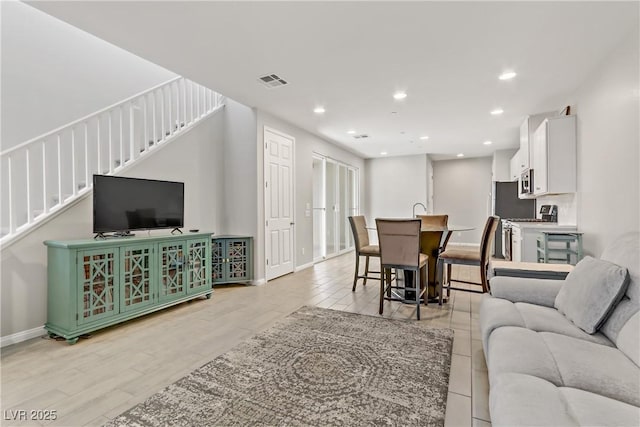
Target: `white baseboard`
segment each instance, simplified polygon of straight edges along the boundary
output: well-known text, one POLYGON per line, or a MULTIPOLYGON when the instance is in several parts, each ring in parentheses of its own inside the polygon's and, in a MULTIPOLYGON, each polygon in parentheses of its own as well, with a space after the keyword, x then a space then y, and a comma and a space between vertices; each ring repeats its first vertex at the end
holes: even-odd
POLYGON ((313 267, 314 263, 313 260, 312 262, 299 266, 294 269, 294 272, 298 272, 305 269, 313 267))
POLYGON ((43 326, 35 328, 29 330, 23 331, 6 336, 0 338, 0 348, 28 340, 34 338, 41 336, 46 335, 46 331, 43 326))
POLYGON ((260 279, 254 280, 250 283, 255 286, 258 286, 266 284, 266 279, 262 278, 264 279, 260 279))

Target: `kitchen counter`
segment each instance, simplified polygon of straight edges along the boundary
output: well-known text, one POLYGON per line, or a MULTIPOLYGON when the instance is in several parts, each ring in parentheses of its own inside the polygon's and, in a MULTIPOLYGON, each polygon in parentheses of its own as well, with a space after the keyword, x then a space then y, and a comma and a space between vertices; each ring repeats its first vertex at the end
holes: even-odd
POLYGON ((527 222, 507 221, 513 226, 517 226, 517 227, 541 231, 544 231, 551 230, 549 231, 567 232, 577 231, 577 225, 558 225, 557 223, 549 222, 527 222))
POLYGON ((512 260, 516 262, 537 262, 537 239, 541 232, 548 232, 569 233, 577 231, 577 226, 573 225, 560 225, 550 222, 526 222, 508 221, 512 228, 512 260))

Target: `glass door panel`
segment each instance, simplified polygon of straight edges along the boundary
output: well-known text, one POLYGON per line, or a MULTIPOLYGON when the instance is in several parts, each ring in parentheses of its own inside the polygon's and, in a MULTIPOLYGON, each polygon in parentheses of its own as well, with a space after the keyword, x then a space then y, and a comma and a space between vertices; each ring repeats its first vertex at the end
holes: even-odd
POLYGON ((336 220, 337 205, 336 201, 337 197, 336 191, 337 183, 338 168, 336 163, 326 159, 325 190, 326 218, 325 236, 326 240, 326 255, 328 256, 334 254, 338 251, 337 241, 337 234, 339 226, 338 222, 336 220))
POLYGON ((350 234, 348 220, 348 206, 347 171, 347 167, 343 165, 339 165, 339 171, 337 195, 338 199, 337 222, 339 226, 338 234, 339 238, 339 247, 341 251, 346 250, 348 246, 348 234, 350 234))
POLYGON ((325 162, 323 158, 314 157, 312 166, 313 170, 313 260, 318 261, 326 258, 326 237, 324 232, 326 211, 325 194, 324 186, 325 184, 325 162))

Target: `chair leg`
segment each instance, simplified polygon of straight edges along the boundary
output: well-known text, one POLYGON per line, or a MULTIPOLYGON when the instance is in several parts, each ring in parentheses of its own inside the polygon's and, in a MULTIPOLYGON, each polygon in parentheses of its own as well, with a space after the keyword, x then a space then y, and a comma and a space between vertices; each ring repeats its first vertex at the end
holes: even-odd
MULTIPOLYGON (((428 278, 429 276, 428 263, 422 268, 426 268, 425 277, 428 279, 425 283, 424 304, 426 306, 428 306, 429 292, 429 285, 428 278)), ((434 289, 434 292, 437 292, 437 285, 434 289)), ((436 276, 436 280, 437 282, 437 278, 436 276)), ((435 287, 435 282, 434 285, 435 287)), ((434 296, 435 298, 435 293, 434 296)))
POLYGON ((381 267, 380 289, 379 304, 379 314, 382 315, 383 313, 384 291, 385 289, 385 283, 387 278, 385 269, 381 267))
POLYGON ((486 266, 481 265, 480 268, 481 282, 483 293, 487 293, 488 291, 487 278, 487 271, 486 266))
POLYGON ((443 286, 444 260, 439 258, 437 262, 437 273, 436 271, 438 287, 439 295, 439 305, 442 306, 443 300, 443 286))
POLYGON ((367 282, 367 278, 369 274, 369 258, 371 258, 367 255, 365 259, 365 272, 363 282, 363 286, 365 286, 367 282))
POLYGON ((417 320, 420 320, 420 286, 421 282, 420 277, 420 272, 418 269, 414 274, 415 278, 414 279, 415 286, 414 287, 415 291, 415 295, 417 314, 417 320))
POLYGON ((451 280, 452 266, 451 264, 447 264, 447 285, 448 283, 447 290, 447 297, 450 297, 450 284, 451 280))
POLYGON ((356 259, 355 270, 354 279, 353 283, 352 292, 356 290, 356 286, 358 278, 359 272, 359 264, 360 256, 357 252, 356 255, 356 259))

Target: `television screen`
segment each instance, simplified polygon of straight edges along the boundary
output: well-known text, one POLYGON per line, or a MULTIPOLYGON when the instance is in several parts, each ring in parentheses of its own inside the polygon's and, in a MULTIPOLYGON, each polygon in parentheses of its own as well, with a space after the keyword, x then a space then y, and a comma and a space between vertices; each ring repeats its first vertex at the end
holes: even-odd
POLYGON ((94 233, 101 233, 114 231, 121 232, 132 230, 168 228, 179 228, 184 226, 184 183, 101 175, 93 175, 93 223, 94 233))

